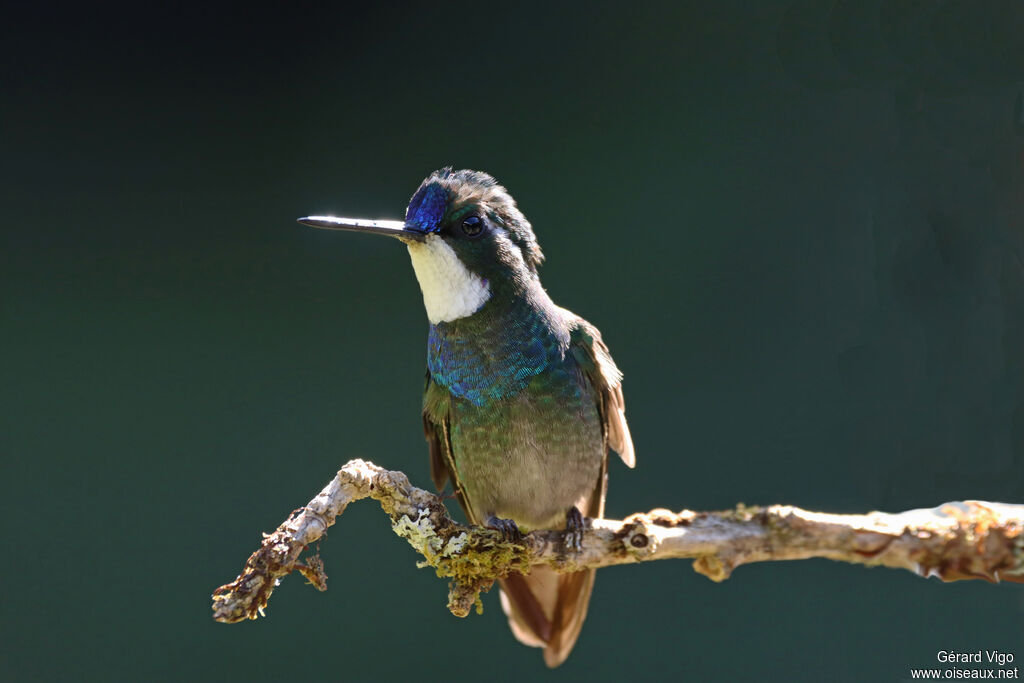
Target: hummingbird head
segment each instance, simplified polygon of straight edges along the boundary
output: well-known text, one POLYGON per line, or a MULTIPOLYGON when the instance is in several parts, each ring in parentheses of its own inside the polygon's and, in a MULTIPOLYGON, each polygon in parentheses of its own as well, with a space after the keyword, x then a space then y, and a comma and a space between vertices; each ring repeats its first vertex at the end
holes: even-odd
POLYGON ((498 286, 520 291, 537 280, 537 269, 544 257, 530 225, 506 190, 490 175, 479 171, 444 168, 433 173, 422 182, 407 206, 405 221, 373 221, 324 217, 305 217, 299 222, 317 227, 386 234, 397 238, 407 245, 431 323, 447 322, 471 315, 484 306, 498 286))

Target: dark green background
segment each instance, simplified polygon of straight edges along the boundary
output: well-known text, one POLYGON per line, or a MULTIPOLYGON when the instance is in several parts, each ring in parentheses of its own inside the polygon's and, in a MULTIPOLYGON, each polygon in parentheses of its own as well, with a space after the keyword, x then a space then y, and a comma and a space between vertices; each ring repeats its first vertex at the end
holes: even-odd
POLYGON ((542 278, 555 300, 598 324, 623 371, 638 468, 611 467, 610 517, 655 507, 714 509, 746 503, 784 502, 829 511, 899 510, 966 498, 1024 503, 1024 30, 1022 2, 848 2, 357 6, 264 10, 39 8, 4 14, 2 117, 2 475, 6 549, 1 676, 6 680, 291 680, 434 679, 899 681, 946 650, 1001 649, 1024 661, 1024 591, 1020 585, 943 584, 901 572, 814 561, 745 567, 717 586, 679 562, 601 570, 587 624, 572 658, 555 673, 510 636, 493 594, 484 615, 458 620, 445 611, 446 587, 424 569, 371 503, 351 507, 322 546, 331 589, 320 595, 292 577, 275 593, 266 619, 228 627, 211 621, 209 593, 234 577, 261 536, 319 490, 343 461, 360 456, 429 483, 419 415, 427 324, 408 258, 395 242, 300 228, 293 219, 308 213, 397 217, 424 174, 445 164, 488 170, 506 184, 532 222, 548 257, 542 278))

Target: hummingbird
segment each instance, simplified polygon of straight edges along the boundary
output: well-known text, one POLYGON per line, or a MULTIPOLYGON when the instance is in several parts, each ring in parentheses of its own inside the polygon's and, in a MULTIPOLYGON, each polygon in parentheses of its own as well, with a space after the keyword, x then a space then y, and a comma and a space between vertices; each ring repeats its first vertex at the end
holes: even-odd
MULTIPOLYGON (((403 221, 309 216, 298 221, 312 227, 392 236, 406 245, 422 294, 429 324, 422 424, 428 445, 432 480, 440 492, 448 482, 470 522, 500 531, 504 538, 514 542, 533 529, 566 529, 567 541, 578 546, 587 518, 603 517, 610 449, 630 468, 635 464, 634 448, 624 413, 622 376, 596 326, 554 303, 539 281, 538 269, 544 258, 532 228, 508 191, 486 172, 447 168, 429 174, 412 196, 403 221)), ((579 636, 594 584, 595 570, 563 573, 539 564, 525 574, 516 573, 499 580, 501 603, 514 636, 525 645, 543 648, 544 662, 553 668, 565 661, 579 636)))

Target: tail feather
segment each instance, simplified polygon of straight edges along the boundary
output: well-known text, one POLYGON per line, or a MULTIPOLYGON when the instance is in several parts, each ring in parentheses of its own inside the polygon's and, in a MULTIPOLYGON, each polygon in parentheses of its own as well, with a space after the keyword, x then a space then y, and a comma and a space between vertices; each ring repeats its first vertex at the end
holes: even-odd
POLYGON ((529 646, 543 647, 545 663, 550 667, 557 667, 568 657, 578 637, 586 616, 590 595, 595 581, 595 570, 561 574, 546 566, 534 566, 529 575, 512 575, 500 581, 502 607, 508 617, 511 630, 519 641, 529 646))
POLYGON ((552 635, 544 653, 545 663, 550 667, 557 667, 568 657, 578 637, 587 613, 591 592, 595 581, 596 569, 560 575, 559 581, 558 596, 552 627, 552 635))
POLYGON ((538 567, 528 576, 513 574, 500 581, 502 609, 509 618, 510 627, 517 639, 532 647, 544 647, 551 638, 553 612, 550 608, 554 603, 558 592, 550 589, 557 586, 557 576, 550 578, 546 575, 554 572, 538 567))

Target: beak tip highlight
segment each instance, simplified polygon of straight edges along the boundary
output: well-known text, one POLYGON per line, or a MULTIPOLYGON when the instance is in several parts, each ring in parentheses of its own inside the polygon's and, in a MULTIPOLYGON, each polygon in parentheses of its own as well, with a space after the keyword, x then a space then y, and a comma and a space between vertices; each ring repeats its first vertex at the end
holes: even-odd
POLYGON ((390 236, 405 240, 424 241, 424 234, 407 227, 404 221, 386 220, 375 220, 344 218, 329 216, 305 216, 295 220, 300 224, 316 228, 332 230, 340 230, 390 236))

